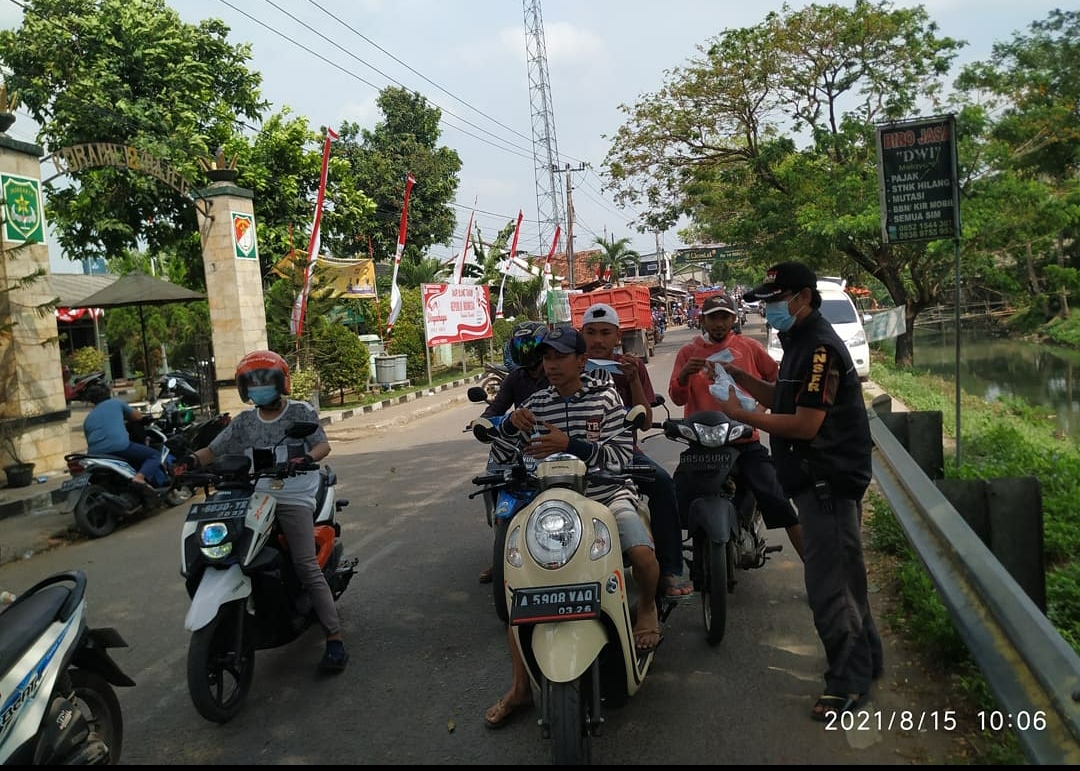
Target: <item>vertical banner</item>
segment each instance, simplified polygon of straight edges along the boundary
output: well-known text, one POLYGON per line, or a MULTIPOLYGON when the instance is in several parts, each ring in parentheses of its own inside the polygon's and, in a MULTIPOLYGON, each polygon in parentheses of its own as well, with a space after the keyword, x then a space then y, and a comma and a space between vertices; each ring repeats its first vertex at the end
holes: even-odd
POLYGON ((466 342, 493 337, 490 312, 489 287, 481 285, 445 284, 425 284, 421 286, 426 339, 428 347, 452 343, 466 342))
POLYGON ((33 178, 8 174, 0 174, 0 186, 3 196, 0 200, 4 206, 3 227, 3 240, 9 244, 44 243, 44 222, 39 180, 33 178))
POLYGON ((547 297, 548 293, 552 290, 552 275, 551 262, 557 248, 561 231, 561 226, 557 225, 555 230, 553 242, 544 262, 542 277, 542 286, 538 298, 538 310, 542 315, 546 307, 547 297))
POLYGON ((456 262, 451 283, 456 284, 460 284, 464 265, 466 260, 471 238, 471 232, 475 211, 471 212, 465 235, 464 244, 456 262))
POLYGON ((505 269, 500 286, 499 298, 495 316, 496 320, 504 318, 503 312, 504 300, 504 291, 506 279, 510 271, 516 253, 523 216, 523 212, 519 210, 515 229, 505 269))
POLYGON ((937 118, 921 119, 877 126, 878 171, 883 240, 889 244, 942 239, 960 238, 959 188, 957 169, 955 119, 952 115, 937 118))
POLYGON ((397 280, 400 263, 406 239, 408 206, 411 190, 416 181, 410 172, 407 176, 402 213, 400 219, 398 241, 396 245, 392 282, 389 314, 386 335, 390 332, 400 312, 402 301, 401 294, 397 284, 397 280))
POLYGON ((331 129, 327 128, 324 144, 320 180, 311 235, 309 242, 307 263, 305 269, 304 283, 295 301, 292 314, 290 327, 293 334, 299 338, 302 334, 305 314, 315 262, 317 258, 321 243, 320 227, 328 173, 328 165, 331 141, 339 136, 331 129))

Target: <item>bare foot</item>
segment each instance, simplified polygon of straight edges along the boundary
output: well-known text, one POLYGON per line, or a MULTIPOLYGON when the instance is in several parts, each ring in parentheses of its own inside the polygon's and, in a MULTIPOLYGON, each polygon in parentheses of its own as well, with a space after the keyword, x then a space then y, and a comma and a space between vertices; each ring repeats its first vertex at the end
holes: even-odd
POLYGON ((636 649, 640 652, 648 652, 658 647, 662 639, 656 606, 654 602, 650 602, 647 609, 639 607, 637 621, 633 630, 636 649))

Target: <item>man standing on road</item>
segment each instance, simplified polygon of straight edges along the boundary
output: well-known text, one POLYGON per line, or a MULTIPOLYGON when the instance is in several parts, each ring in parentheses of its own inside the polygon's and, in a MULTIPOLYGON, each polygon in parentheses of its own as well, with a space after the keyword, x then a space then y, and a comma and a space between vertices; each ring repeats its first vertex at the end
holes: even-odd
MULTIPOLYGON (((726 350, 735 364, 755 377, 768 382, 775 382, 778 366, 759 342, 747 336, 734 334, 733 329, 737 316, 735 302, 727 295, 715 295, 704 302, 701 308, 702 335, 683 346, 677 354, 669 384, 669 393, 674 403, 684 407, 684 415, 688 416, 700 411, 722 411, 734 418, 710 391, 713 381, 714 359, 726 350)), ((777 478, 775 467, 755 428, 750 437, 739 445, 738 467, 749 484, 768 529, 785 528, 792 546, 801 558, 803 554, 802 530, 798 518, 777 478)))
POLYGON ((778 331, 784 351, 776 383, 765 382, 733 363, 724 365, 736 384, 772 411, 743 410, 733 390, 722 407, 730 416, 768 432, 780 483, 797 506, 804 533, 804 579, 814 622, 827 656, 824 691, 811 710, 812 719, 821 721, 859 708, 883 670, 883 651, 870 609, 861 537, 861 500, 871 479, 871 438, 860 383, 847 348, 819 311, 821 300, 814 272, 801 263, 787 261, 769 269, 766 282, 746 295, 749 300, 765 300, 768 323, 778 331))

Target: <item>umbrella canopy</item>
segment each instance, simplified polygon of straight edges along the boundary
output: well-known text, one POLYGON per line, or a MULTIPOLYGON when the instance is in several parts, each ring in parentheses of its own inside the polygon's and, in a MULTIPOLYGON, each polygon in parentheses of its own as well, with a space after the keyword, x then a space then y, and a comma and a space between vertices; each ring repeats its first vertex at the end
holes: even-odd
MULTIPOLYGON (((119 278, 111 284, 71 305, 72 308, 103 308, 136 306, 138 310, 143 343, 144 361, 149 369, 149 349, 147 341, 143 305, 160 305, 206 299, 204 295, 181 286, 135 271, 119 278)), ((147 380, 148 389, 152 381, 148 371, 147 380)))

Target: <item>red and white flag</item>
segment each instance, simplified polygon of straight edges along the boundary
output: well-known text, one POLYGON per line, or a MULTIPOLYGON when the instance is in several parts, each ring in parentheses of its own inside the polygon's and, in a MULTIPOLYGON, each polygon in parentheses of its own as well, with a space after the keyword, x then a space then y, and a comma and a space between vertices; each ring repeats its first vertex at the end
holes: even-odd
POLYGON ((397 284, 398 271, 406 240, 408 207, 411 190, 416 181, 410 172, 407 176, 403 206, 400 222, 398 240, 395 253, 389 313, 386 334, 390 332, 401 310, 402 300, 401 294, 397 284))
POLYGON ((552 289, 552 275, 551 262, 558 245, 561 232, 561 226, 557 225, 555 230, 553 242, 543 266, 542 283, 541 289, 538 300, 539 310, 543 313, 546 306, 546 300, 548 292, 552 289))
POLYGON ((463 246, 456 262, 452 282, 450 283, 460 284, 463 271, 463 267, 466 260, 471 238, 471 231, 475 211, 470 214, 469 222, 467 227, 463 246))
POLYGON ((314 268, 318 255, 321 243, 320 227, 328 173, 328 164, 331 141, 339 136, 331 129, 327 128, 323 151, 320 182, 317 197, 316 207, 308 251, 307 261, 303 286, 294 303, 290 321, 290 327, 292 334, 298 337, 302 334, 307 304, 314 268))
POLYGON ((500 319, 504 318, 503 312, 504 290, 506 279, 513 264, 513 260, 516 255, 517 246, 523 217, 523 212, 519 210, 515 229, 509 254, 506 263, 506 268, 501 281, 499 298, 496 311, 495 318, 500 319))

